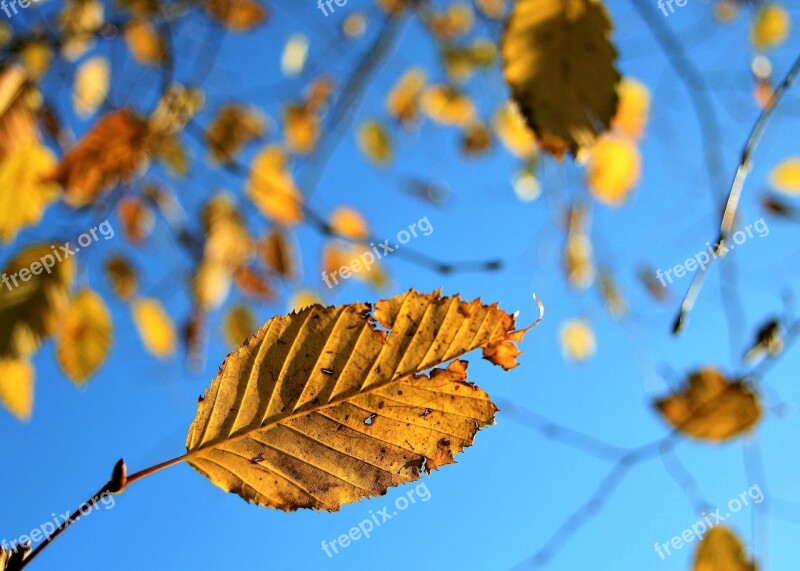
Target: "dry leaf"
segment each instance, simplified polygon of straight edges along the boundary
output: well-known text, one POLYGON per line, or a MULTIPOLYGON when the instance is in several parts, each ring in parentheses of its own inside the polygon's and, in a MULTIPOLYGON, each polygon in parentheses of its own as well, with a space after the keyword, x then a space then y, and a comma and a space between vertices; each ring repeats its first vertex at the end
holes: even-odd
POLYGON ((57 339, 56 354, 59 365, 66 376, 80 387, 101 367, 108 357, 113 339, 113 325, 110 312, 100 296, 92 290, 84 289, 75 294, 61 324, 57 339))
POLYGON ((82 140, 66 153, 51 179, 56 181, 64 188, 66 195, 65 202, 74 207, 81 207, 92 203, 105 191, 109 190, 120 181, 129 181, 146 162, 148 133, 147 125, 130 110, 122 109, 103 116, 82 140))
POLYGON ((235 32, 247 32, 266 21, 267 15, 266 9, 258 0, 204 0, 204 6, 209 13, 229 29, 235 32))
POLYGON ((717 525, 709 530, 697 548, 692 571, 756 571, 756 564, 747 558, 744 546, 737 536, 728 528, 723 525, 717 525))
POLYGON ((138 280, 136 271, 126 259, 121 256, 113 256, 107 260, 105 267, 107 277, 111 289, 118 297, 124 301, 130 301, 136 293, 138 288, 138 280))
POLYGON ((285 108, 283 117, 286 146, 289 152, 302 155, 311 153, 316 148, 320 134, 319 118, 311 105, 297 104, 290 104, 285 108))
POLYGON ((514 319, 494 306, 431 294, 425 296, 412 290, 395 298, 378 302, 372 318, 368 304, 333 307, 312 306, 298 313, 274 318, 223 363, 218 376, 199 403, 197 416, 188 433, 186 461, 220 487, 256 504, 290 511, 303 507, 334 511, 361 498, 385 494, 388 487, 419 479, 421 474, 454 462, 453 456, 471 444, 478 429, 492 423, 496 409, 485 392, 466 382, 466 363, 457 358, 481 347, 485 358, 507 369, 516 366, 517 344, 525 333, 514 329, 514 319), (448 362, 447 368, 433 369, 429 376, 419 373, 448 362))
POLYGON ((363 240, 369 236, 369 229, 365 219, 357 210, 350 208, 343 207, 335 210, 331 216, 330 227, 336 234, 356 240, 363 240))
POLYGON ((118 215, 122 224, 124 233, 127 239, 134 244, 139 244, 147 238, 152 232, 155 226, 155 216, 150 206, 146 201, 139 197, 134 196, 121 199, 118 206, 118 215))
POLYGON ((435 85, 425 90, 421 98, 421 108, 432 120, 443 125, 451 125, 465 127, 475 120, 476 112, 475 107, 467 95, 453 86, 435 85))
POLYGON ((28 74, 21 66, 10 66, 0 72, 0 160, 2 160, 15 150, 39 142, 39 131, 37 123, 37 116, 41 111, 42 95, 35 86, 31 84, 28 74))
POLYGON ((617 106, 616 87, 620 77, 615 68, 616 50, 610 42, 611 22, 604 6, 599 0, 518 0, 513 8, 502 43, 505 77, 520 108, 544 149, 559 158, 569 151, 575 156, 579 149, 590 147, 599 133, 608 128, 617 106))
POLYGON ((168 55, 167 46, 151 24, 145 21, 132 21, 125 27, 124 36, 127 45, 134 59, 141 64, 147 66, 156 66, 160 65, 166 61, 168 55))
POLYGON ((261 258, 268 268, 277 273, 287 280, 293 280, 296 272, 295 267, 294 255, 285 235, 278 231, 273 231, 263 238, 258 247, 261 258))
POLYGON ((387 111, 392 117, 405 126, 410 126, 418 120, 420 111, 419 106, 419 99, 426 82, 425 72, 420 68, 411 68, 402 76, 388 94, 385 105, 387 111))
POLYGON ((165 358, 170 356, 175 352, 177 345, 177 336, 174 324, 159 301, 151 298, 145 298, 134 301, 132 305, 133 318, 141 339, 148 352, 159 358, 165 358))
POLYGON ((737 381, 729 381, 722 373, 712 368, 705 368, 690 374, 684 388, 654 403, 666 421, 682 433, 693 438, 718 442, 729 439, 749 431, 755 427, 762 415, 761 406, 757 397, 746 385, 737 381))

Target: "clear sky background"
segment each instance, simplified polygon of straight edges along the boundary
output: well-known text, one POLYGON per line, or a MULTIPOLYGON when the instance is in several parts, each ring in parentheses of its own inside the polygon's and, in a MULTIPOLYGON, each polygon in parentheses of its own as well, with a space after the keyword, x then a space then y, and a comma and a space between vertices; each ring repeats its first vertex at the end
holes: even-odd
MULTIPOLYGON (((749 240, 729 258, 737 267, 745 321, 733 362, 720 288, 720 267, 714 268, 686 333, 675 339, 668 331, 689 277, 669 287, 670 303, 655 304, 635 277, 639 264, 666 269, 704 249, 719 226, 704 165, 701 134, 688 92, 630 2, 611 2, 622 73, 644 82, 653 93, 651 120, 642 146, 643 176, 633 197, 621 208, 594 207, 594 238, 598 261, 613 269, 633 311, 625 322, 615 321, 604 311, 596 291, 568 292, 560 263, 564 198, 584 193, 581 171, 568 162, 543 161, 539 173, 545 196, 525 204, 514 195, 510 181, 521 165, 498 144, 488 159, 469 161, 458 154, 458 132, 426 122, 416 134, 398 131, 396 163, 386 171, 373 169, 357 151, 351 123, 309 203, 322 214, 347 204, 365 213, 374 233, 389 238, 426 215, 435 231, 412 241, 407 247, 445 261, 504 259, 502 272, 442 276, 395 256, 385 263, 393 282, 384 296, 353 279, 332 293, 319 280, 319 257, 325 240, 303 225, 292 235, 303 256, 303 275, 297 285, 316 290, 331 305, 387 297, 412 287, 496 301, 526 324, 536 319, 533 291, 546 305, 545 321, 525 338, 520 367, 506 374, 472 354, 469 376, 501 404, 497 424, 482 431, 457 462, 425 478, 430 501, 418 502, 330 559, 320 545, 337 537, 414 489, 413 485, 389 490, 387 496, 345 507, 336 514, 259 509, 219 490, 185 464, 131 486, 112 507, 83 520, 50 547, 30 569, 132 570, 145 569, 405 569, 417 565, 447 569, 511 569, 536 553, 571 514, 588 500, 614 464, 544 438, 523 425, 506 404, 513 403, 619 447, 636 447, 664 436, 668 429, 649 405, 690 370, 709 363, 733 374, 743 370, 737 358, 759 324, 783 310, 782 293, 796 291, 799 250, 796 225, 768 217, 769 236, 749 240), (589 318, 599 339, 596 357, 580 367, 564 361, 558 343, 559 323, 573 317, 589 318), (453 198, 443 207, 401 193, 402 180, 409 175, 437 181, 448 188, 453 198)), ((31 423, 23 424, 0 412, 2 443, 0 538, 11 539, 76 506, 103 484, 116 460, 123 456, 132 472, 181 454, 198 399, 228 352, 220 331, 220 312, 212 316, 205 368, 197 374, 186 370, 183 354, 163 363, 145 354, 126 306, 114 299, 102 275, 102 263, 111 254, 131 251, 113 217, 119 234, 80 253, 81 281, 103 293, 115 316, 116 338, 110 360, 85 390, 76 390, 56 367, 52 341, 37 354, 36 408, 31 423)), ((800 513, 797 446, 800 350, 783 355, 763 384, 764 419, 746 447, 741 440, 719 446, 682 442, 675 451, 712 507, 721 506, 755 484, 768 495, 758 510, 746 507, 728 521, 768 570, 796 570, 796 539, 800 513)), ((681 570, 689 567, 694 543, 662 562, 652 544, 667 542, 699 519, 691 503, 658 456, 633 467, 619 486, 603 495, 605 503, 555 554, 547 569, 681 570)), ((296 97, 309 79, 285 80, 279 70, 279 52, 291 33, 302 32, 311 39, 310 64, 341 79, 347 76, 378 28, 375 17, 364 40, 347 44, 338 39, 341 18, 358 9, 379 16, 371 1, 351 0, 326 19, 311 0, 271 2, 272 19, 263 30, 248 36, 226 36, 206 86, 210 106, 198 119, 206 125, 217 103, 227 99, 257 102, 274 118, 286 98, 296 97)), ((730 26, 713 22, 711 2, 693 0, 665 19, 654 2, 642 2, 675 35, 686 54, 705 75, 722 129, 723 181, 731 180, 741 148, 759 111, 753 100, 746 11, 730 26)), ((141 270, 145 293, 161 298, 179 323, 191 308, 185 285, 187 261, 162 223, 145 247, 131 254, 141 270)), ((741 210, 741 222, 752 223, 763 215, 757 203, 772 165, 800 151, 800 92, 792 92, 774 118, 757 153, 741 210)), ((442 77, 430 39, 411 23, 369 87, 356 117, 385 117, 382 98, 409 64, 423 65, 432 77, 442 77)), ((200 229, 199 206, 215 189, 229 188, 248 210, 240 180, 203 165, 203 151, 196 148, 196 171, 189 181, 171 183, 189 210, 192 228, 200 229)), ((4 264, 24 243, 75 236, 104 218, 102 211, 76 215, 59 204, 48 212, 45 223, 0 252, 4 264)), ((178 81, 196 81, 205 19, 179 35, 178 81)), ((468 88, 486 118, 508 94, 497 72, 474 77, 468 88)), ((134 87, 121 75, 113 90, 113 100, 151 109, 147 81, 134 87)), ((800 29, 772 57, 776 78, 784 76, 800 44, 800 29)), ((55 77, 46 93, 68 112, 71 90, 55 77)), ((287 310, 288 290, 276 302, 258 307, 261 321, 287 310)), ((36 20, 32 8, 14 24, 36 20)), ((121 48, 99 50, 119 59, 121 48)), ((137 73, 120 65, 114 73, 137 73)), ((800 11, 788 7, 797 23, 800 11)))

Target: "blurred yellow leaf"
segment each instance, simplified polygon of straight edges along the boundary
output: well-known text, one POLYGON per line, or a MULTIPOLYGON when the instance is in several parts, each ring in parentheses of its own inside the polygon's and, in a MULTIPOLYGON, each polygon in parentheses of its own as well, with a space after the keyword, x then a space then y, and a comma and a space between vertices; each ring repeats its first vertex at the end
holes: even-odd
POLYGON ((608 135, 602 135, 591 149, 587 170, 587 183, 589 190, 594 197, 605 204, 616 206, 622 204, 638 182, 641 170, 639 152, 635 144, 625 138, 608 135))
POLYGON ((118 297, 124 301, 130 301, 136 293, 138 288, 138 278, 135 270, 127 260, 121 256, 113 256, 107 260, 105 267, 106 275, 111 289, 118 297))
POLYGON ((263 238, 259 244, 258 247, 261 258, 268 268, 277 273, 287 280, 293 280, 296 272, 294 254, 289 245, 287 237, 282 233, 278 231, 272 231, 263 238))
POLYGON ((770 174, 770 184, 777 190, 783 193, 791 195, 796 195, 800 194, 800 157, 789 157, 773 168, 770 174))
POLYGON ((238 305, 233 307, 226 313, 223 324, 223 333, 226 341, 231 349, 238 349, 247 339, 253 335, 257 328, 255 317, 250 309, 244 305, 238 305))
POLYGON ((166 358, 173 354, 177 347, 177 335, 173 322, 159 301, 152 298, 142 298, 134 301, 132 305, 133 318, 140 337, 147 351, 159 358, 166 358))
POLYGON ((464 154, 470 157, 475 157, 483 154, 489 151, 492 145, 492 137, 491 132, 487 126, 481 122, 475 122, 466 127, 462 133, 461 144, 461 149, 464 154))
POLYGON ((249 143, 255 139, 263 137, 266 131, 265 119, 258 111, 235 104, 226 104, 219 108, 216 116, 206 134, 206 142, 213 160, 222 164, 232 162, 240 151, 249 143))
POLYGON ((444 12, 438 13, 434 13, 429 19, 429 24, 432 31, 437 38, 444 39, 452 39, 458 36, 467 34, 471 31, 474 21, 474 14, 471 6, 465 2, 456 2, 449 5, 444 12))
POLYGON ((200 264, 196 271, 192 281, 192 289, 193 297, 198 308, 203 312, 220 307, 225 301, 230 293, 233 277, 233 270, 226 264, 221 261, 205 258, 200 264))
POLYGON ((111 73, 110 64, 105 57, 98 56, 85 61, 76 72, 73 95, 73 104, 77 115, 81 117, 87 117, 95 113, 100 105, 104 102, 108 94, 110 83, 111 73))
POLYGON ((17 149, 0 161, 0 239, 7 243, 12 241, 21 229, 39 223, 45 210, 59 195, 58 184, 43 181, 44 177, 52 172, 57 164, 56 156, 47 148, 36 142, 32 142, 26 146, 17 149))
POLYGON ((166 45, 154 28, 149 22, 143 21, 132 21, 125 28, 124 37, 132 56, 142 65, 151 66, 155 66, 164 63, 168 54, 166 45))
POLYGON ((285 155, 278 147, 268 146, 261 151, 253 162, 250 175, 246 187, 248 196, 265 216, 275 222, 289 226, 299 223, 303 218, 303 198, 296 186, 292 177, 287 168, 287 159, 285 155))
POLYGON ((204 5, 209 13, 229 29, 235 32, 246 32, 263 23, 266 19, 268 14, 265 7, 258 0, 204 0, 204 5))
POLYGON ((493 125, 495 132, 503 145, 516 156, 523 159, 528 159, 536 155, 537 149, 536 140, 533 133, 527 126, 516 105, 513 101, 508 101, 498 109, 493 118, 493 125))
POLYGON ((342 207, 335 210, 331 216, 330 226, 334 232, 342 236, 348 237, 357 240, 362 240, 368 237, 369 233, 369 229, 366 221, 358 211, 352 208, 342 207))
POLYGON ((297 104, 290 104, 284 110, 284 131, 287 149, 293 154, 308 154, 316 148, 320 134, 319 118, 309 105, 297 104))
POLYGON ((791 26, 790 14, 779 4, 774 3, 761 6, 756 13, 751 24, 750 37, 752 43, 754 47, 760 50, 766 50, 777 46, 783 43, 787 38, 789 34, 791 26))
POLYGON ((476 5, 479 11, 488 18, 494 20, 500 20, 504 18, 507 8, 507 0, 476 0, 476 5))
POLYGON ((146 201, 139 197, 133 196, 129 196, 120 200, 117 210, 126 237, 132 244, 139 244, 151 234, 155 225, 155 217, 150 206, 146 201))
POLYGON ((560 158, 569 150, 574 155, 582 148, 590 147, 598 134, 609 126, 617 105, 616 87, 620 74, 615 70, 616 50, 610 42, 611 22, 604 5, 599 0, 517 0, 508 22, 502 43, 505 77, 515 99, 544 150, 560 158))
POLYGON ((564 252, 564 263, 569 285, 575 288, 588 288, 594 281, 596 274, 593 258, 593 248, 590 236, 590 222, 589 213, 584 206, 577 204, 570 209, 569 216, 567 237, 564 252))
POLYGON ((101 367, 108 357, 113 339, 113 326, 110 312, 101 297, 92 290, 84 289, 75 294, 61 324, 57 337, 56 354, 58 362, 62 370, 76 385, 81 386, 101 367))
POLYGON ((403 74, 388 94, 385 105, 387 111, 390 115, 404 126, 408 126, 416 122, 419 116, 419 99, 426 82, 425 72, 420 68, 411 68, 403 74))
POLYGON ((19 55, 22 64, 30 75, 34 78, 39 78, 46 74, 54 56, 53 50, 43 42, 35 41, 27 43, 21 47, 19 55))
POLYGON ((34 397, 35 369, 29 362, 21 359, 14 359, 0 358, 0 403, 19 420, 26 421, 31 418, 33 409, 34 397))
POLYGON ((723 525, 717 525, 709 530, 698 546, 696 550, 692 571, 756 571, 756 566, 754 562, 749 560, 742 543, 736 535, 728 528, 723 525))
POLYGON ((646 86, 636 80, 625 78, 620 83, 618 87, 619 100, 616 113, 612 121, 614 128, 619 132, 637 139, 643 135, 648 118, 650 107, 650 93, 646 86))
POLYGON ((385 128, 381 124, 373 120, 363 122, 359 127, 357 134, 357 141, 360 151, 374 164, 380 166, 384 166, 390 163, 393 157, 393 145, 389 134, 385 128))
POLYGON ((316 304, 321 304, 322 300, 319 295, 310 290, 304 289, 298 291, 293 294, 289 302, 289 311, 295 312, 299 312, 305 308, 307 308, 316 304))
POLYGON ((453 86, 435 85, 425 89, 421 99, 421 109, 435 122, 445 125, 466 126, 475 119, 476 111, 472 102, 468 96, 453 86))
POLYGON ((42 244, 34 244, 24 249, 13 258, 3 270, 0 288, 0 358, 27 358, 36 352, 43 340, 56 332, 69 302, 69 293, 74 277, 74 262, 71 256, 58 261, 62 251, 54 246, 42 244))
POLYGON ((573 319, 565 322, 561 325, 559 333, 562 352, 565 357, 570 360, 580 362, 585 361, 592 357, 596 351, 596 342, 594 333, 590 325, 587 321, 580 319, 573 319))
POLYGON ((747 386, 738 381, 729 381, 724 375, 714 368, 705 368, 690 374, 683 388, 664 398, 656 401, 655 405, 667 422, 680 432, 692 438, 720 442, 737 436, 754 428, 762 416, 761 406, 757 397, 747 386))

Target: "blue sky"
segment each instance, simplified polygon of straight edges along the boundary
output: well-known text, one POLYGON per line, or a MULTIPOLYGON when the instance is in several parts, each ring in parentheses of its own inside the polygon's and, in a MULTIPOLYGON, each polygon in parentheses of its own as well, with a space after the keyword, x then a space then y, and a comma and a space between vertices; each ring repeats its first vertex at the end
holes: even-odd
MULTIPOLYGON (((732 360, 718 267, 714 268, 685 335, 670 337, 670 324, 689 277, 670 287, 670 303, 653 303, 636 279, 636 267, 668 268, 703 250, 718 226, 704 164, 702 139, 685 85, 667 65, 666 55, 627 1, 610 4, 622 72, 645 83, 653 93, 651 120, 642 146, 643 174, 634 196, 620 209, 594 206, 594 239, 599 262, 613 269, 633 311, 624 323, 609 318, 595 291, 568 291, 560 264, 562 204, 566 196, 583 195, 582 172, 568 161, 544 160, 539 172, 545 195, 533 203, 521 203, 509 183, 520 165, 498 145, 489 157, 475 162, 459 157, 457 132, 427 123, 416 133, 398 132, 396 163, 377 171, 358 153, 351 126, 342 137, 309 204, 322 214, 347 204, 365 213, 374 233, 388 238, 426 216, 434 233, 411 241, 408 247, 445 261, 504 259, 505 268, 493 273, 440 275, 395 256, 386 262, 393 283, 383 296, 354 280, 330 293, 318 277, 322 237, 304 225, 293 233, 304 262, 300 285, 319 291, 328 304, 377 299, 412 288, 497 301, 527 324, 535 319, 534 291, 547 307, 545 321, 525 338, 520 367, 507 373, 471 355, 470 377, 497 401, 533 410, 561 424, 620 447, 636 447, 664 436, 668 430, 649 405, 686 372, 708 363, 734 374, 744 369, 732 360), (557 338, 559 323, 574 316, 590 319, 598 338, 597 356, 582 366, 563 361, 557 338), (399 191, 406 175, 435 180, 449 188, 453 200, 436 207, 399 191)), ((345 507, 336 514, 259 509, 221 491, 184 464, 133 485, 109 508, 84 519, 44 552, 31 569, 345 569, 373 567, 403 569, 413 565, 465 569, 510 569, 536 553, 569 515, 592 495, 613 464, 545 438, 523 426, 516 414, 500 411, 496 425, 483 430, 457 462, 423 479, 431 498, 416 503, 329 559, 320 544, 332 540, 414 490, 415 485, 391 489, 387 496, 345 507)), ((80 281, 104 294, 115 317, 116 339, 108 362, 85 390, 76 390, 56 368, 52 341, 37 354, 36 406, 32 422, 23 425, 0 412, 0 430, 6 451, 0 478, 4 494, 0 536, 11 539, 76 506, 103 484, 116 460, 123 456, 132 472, 181 454, 197 400, 228 351, 220 332, 220 312, 212 317, 205 369, 187 372, 181 355, 162 363, 144 353, 126 306, 113 298, 102 275, 102 262, 112 253, 132 251, 120 233, 80 254, 80 281)), ((722 506, 755 484, 767 494, 770 518, 747 506, 728 521, 768 570, 794 570, 792 554, 800 513, 797 456, 789 453, 800 435, 794 404, 800 399, 795 373, 800 357, 790 350, 770 372, 763 385, 765 417, 747 447, 740 440, 719 446, 682 442, 675 451, 712 507, 722 506)), ((688 568, 693 544, 662 562, 652 548, 689 528, 699 517, 658 456, 633 468, 596 514, 573 534, 546 567, 556 571, 586 568, 675 570, 688 568)), ((377 28, 373 19, 366 40, 346 45, 337 39, 341 17, 358 9, 377 14, 370 1, 350 0, 327 19, 310 0, 272 5, 272 18, 263 32, 226 38, 206 87, 211 106, 199 119, 207 123, 216 102, 229 98, 254 101, 274 118, 286 96, 296 96, 305 82, 280 78, 279 51, 292 32, 304 32, 311 40, 311 62, 340 79, 346 76, 377 28)), ((753 100, 745 16, 724 27, 712 20, 710 2, 692 1, 665 19, 653 2, 643 3, 677 35, 688 57, 705 73, 722 130, 723 180, 731 180, 742 145, 759 112, 753 100)), ((782 293, 793 292, 798 275, 795 225, 768 218, 769 236, 749 240, 728 259, 737 266, 745 320, 736 357, 761 321, 783 311, 782 293)), ((164 300, 172 316, 182 322, 191 306, 182 276, 187 263, 162 223, 146 246, 132 255, 143 274, 144 292, 164 300)), ((773 164, 798 152, 798 96, 793 91, 776 114, 758 150, 741 209, 741 222, 752 223, 763 215, 757 203, 773 164)), ((423 65, 433 77, 441 76, 430 41, 415 24, 405 28, 398 47, 370 83, 356 118, 382 117, 385 92, 411 63, 423 65)), ((195 148, 197 170, 188 182, 170 181, 190 214, 190 225, 199 229, 199 206, 215 189, 228 188, 247 209, 240 180, 202 165, 203 150, 195 148)), ((39 239, 75 236, 106 216, 100 211, 76 216, 61 205, 51 208, 42 227, 28 231, 0 254, 4 263, 23 244, 39 239)), ((498 73, 474 78, 468 86, 485 118, 507 95, 498 73)), ((788 70, 799 35, 794 31, 788 43, 771 54, 776 79, 788 70)), ((121 80, 113 97, 148 109, 146 84, 131 90, 121 80)), ((287 310, 287 295, 256 309, 261 321, 287 310)), ((69 88, 52 79, 47 94, 65 108, 70 104, 69 88)), ((197 57, 184 50, 176 78, 190 81, 197 57)), ((199 31, 183 36, 187 50, 202 39, 199 31)), ((307 165, 299 163, 296 173, 301 182, 307 165)))

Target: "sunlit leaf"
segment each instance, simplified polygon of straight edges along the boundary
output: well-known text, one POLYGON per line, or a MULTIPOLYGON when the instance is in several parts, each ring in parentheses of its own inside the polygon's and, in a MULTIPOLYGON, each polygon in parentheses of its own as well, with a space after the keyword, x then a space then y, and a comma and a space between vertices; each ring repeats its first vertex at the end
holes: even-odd
POLYGON ((258 246, 258 250, 261 258, 268 268, 280 275, 288 280, 294 279, 296 271, 296 266, 294 258, 294 253, 288 242, 288 239, 282 232, 274 231, 266 235, 261 241, 258 246))
POLYGON ((296 154, 309 154, 316 148, 320 135, 320 129, 319 118, 310 105, 290 104, 284 110, 283 116, 286 145, 289 152, 296 154))
POLYGON ((542 148, 559 158, 569 151, 575 154, 582 148, 590 147, 598 134, 609 126, 617 105, 616 86, 620 77, 615 68, 616 50, 610 42, 611 22, 603 4, 597 0, 518 0, 514 5, 502 42, 505 77, 523 114, 536 134, 542 148))
POLYGON ((138 279, 136 271, 130 263, 126 259, 121 256, 113 256, 106 261, 105 268, 107 278, 111 289, 118 297, 124 301, 130 301, 134 296, 138 289, 138 279))
POLYGON ((265 119, 258 111, 235 104, 228 104, 221 107, 206 134, 206 140, 212 158, 219 163, 230 163, 245 146, 254 140, 263 137, 266 131, 265 119))
POLYGON ((426 82, 425 72, 419 68, 411 68, 403 74, 388 94, 385 105, 387 111, 392 117, 405 126, 409 126, 417 121, 420 113, 419 105, 419 99, 426 82))
POLYGON ((619 100, 616 113, 612 121, 614 128, 619 132, 634 138, 640 138, 643 134, 647 123, 650 107, 650 93, 646 86, 635 80, 626 78, 621 81, 618 87, 619 100))
POLYGON ((469 125, 462 133, 461 145, 461 149, 464 154, 471 157, 475 157, 484 154, 490 150, 492 145, 492 137, 491 132, 487 126, 481 122, 476 122, 469 125))
POLYGON ((309 44, 308 38, 303 33, 296 33, 291 35, 285 45, 281 58, 281 69, 284 75, 291 77, 299 75, 303 70, 307 59, 309 44))
POLYGON ((334 511, 361 498, 385 494, 387 488, 418 479, 424 473, 455 462, 454 456, 470 445, 478 429, 492 423, 496 409, 485 392, 466 382, 466 363, 457 358, 482 347, 484 358, 507 369, 514 367, 524 332, 514 331, 514 318, 494 306, 431 294, 425 295, 412 291, 377 303, 373 318, 370 305, 359 303, 341 307, 312 306, 296 314, 274 317, 228 359, 198 405, 198 413, 187 436, 187 462, 225 491, 237 493, 249 502, 285 510, 307 508, 334 511), (426 375, 419 373, 450 362, 426 375), (392 334, 376 329, 378 323, 392 334))
POLYGON ((532 131, 528 129, 517 107, 513 102, 509 101, 499 108, 493 117, 493 125, 495 132, 502 143, 511 153, 520 158, 527 159, 533 157, 537 151, 536 139, 532 131))
POLYGON ((421 108, 429 117, 438 123, 445 125, 466 126, 475 119, 476 111, 471 99, 464 93, 452 86, 434 85, 425 90, 421 99, 421 108))
POLYGON ((120 200, 118 207, 118 213, 126 238, 134 244, 139 244, 151 234, 155 225, 155 217, 149 204, 139 197, 127 197, 120 200))
POLYGON ((156 66, 162 64, 166 59, 168 53, 166 45, 153 26, 149 22, 143 21, 138 22, 132 22, 125 27, 124 36, 127 45, 134 59, 143 65, 152 66, 156 66))
POLYGON ((356 210, 352 208, 343 207, 335 210, 331 216, 330 225, 333 231, 337 234, 357 240, 364 240, 369 234, 369 229, 366 221, 362 215, 356 210))
POLYGON ((203 4, 208 12, 221 23, 229 29, 235 32, 246 32, 265 22, 268 14, 266 8, 257 0, 203 0, 203 4))

